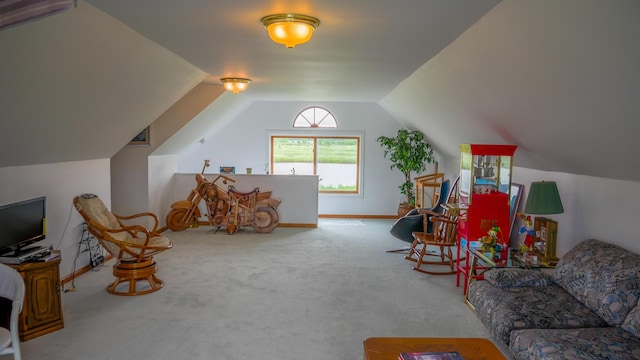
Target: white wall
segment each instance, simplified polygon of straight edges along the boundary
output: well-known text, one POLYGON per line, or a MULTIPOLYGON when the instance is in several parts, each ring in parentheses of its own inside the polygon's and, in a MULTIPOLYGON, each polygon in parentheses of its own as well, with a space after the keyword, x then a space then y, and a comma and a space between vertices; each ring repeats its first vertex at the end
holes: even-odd
POLYGON ((640 253, 640 240, 634 225, 638 214, 637 205, 640 201, 640 182, 625 181, 553 172, 546 172, 522 168, 514 168, 514 177, 512 181, 526 185, 522 203, 523 208, 531 182, 538 181, 556 181, 564 208, 564 213, 547 216, 558 222, 558 236, 557 252, 560 257, 579 241, 590 238, 594 238, 620 245, 626 248, 640 253))
POLYGON ((319 195, 319 214, 359 215, 392 215, 397 213, 397 208, 400 198, 398 187, 403 180, 402 174, 396 170, 392 171, 388 167, 392 164, 383 157, 383 150, 376 140, 380 135, 393 136, 402 125, 375 103, 349 103, 255 102, 230 122, 216 134, 194 150, 180 154, 178 162, 178 173, 200 173, 205 158, 211 160, 211 169, 217 169, 221 166, 234 166, 238 169, 253 168, 254 174, 264 173, 264 165, 269 162, 268 147, 268 132, 275 131, 308 132, 312 130, 322 131, 324 135, 333 131, 325 129, 315 129, 293 130, 292 125, 297 114, 309 106, 321 106, 330 111, 339 123, 335 133, 347 131, 363 133, 363 151, 362 156, 363 172, 362 195, 319 195))
MULTIPOLYGON (((111 186, 113 206, 112 211, 118 214, 131 214, 149 211, 148 179, 150 175, 148 164, 148 159, 153 147, 142 145, 136 145, 134 146, 125 146, 111 158, 111 186)), ((150 128, 150 136, 153 137, 154 131, 153 127, 150 128)))
MULTIPOLYGON (((247 192, 257 187, 262 191, 272 190, 272 198, 280 200, 282 204, 277 208, 280 224, 295 225, 317 225, 318 213, 318 176, 310 175, 272 175, 258 174, 252 175, 236 174, 228 176, 237 181, 233 184, 239 192, 247 192)), ((174 187, 176 200, 185 200, 195 186, 195 174, 174 174, 174 187)), ((205 204, 201 201, 199 205, 204 222, 206 211, 205 204)), ((209 181, 214 180, 218 174, 204 174, 209 181)))
MULTIPOLYGON (((149 156, 148 161, 148 185, 149 193, 148 197, 149 201, 147 210, 155 214, 159 217, 160 227, 164 226, 166 216, 170 209, 170 204, 176 201, 174 194, 174 177, 177 167, 176 156, 172 155, 164 155, 162 156, 149 156)), ((182 196, 186 197, 188 193, 185 192, 182 196)))
MULTIPOLYGON (((60 276, 64 277, 72 273, 80 239, 83 220, 73 207, 72 201, 74 196, 83 193, 94 193, 101 197, 109 208, 111 203, 110 176, 110 159, 105 159, 95 160, 0 168, 0 204, 6 204, 46 195, 47 231, 47 238, 37 245, 47 246, 51 245, 55 248, 61 250, 62 258, 60 269, 60 276)), ((81 253, 75 265, 77 270, 89 263, 88 253, 81 253)))
POLYGON ((58 14, 0 31, 0 108, 3 114, 0 135, 0 167, 109 158, 187 92, 206 77, 206 73, 190 64, 176 54, 157 44, 84 1, 80 1, 77 6, 58 14))

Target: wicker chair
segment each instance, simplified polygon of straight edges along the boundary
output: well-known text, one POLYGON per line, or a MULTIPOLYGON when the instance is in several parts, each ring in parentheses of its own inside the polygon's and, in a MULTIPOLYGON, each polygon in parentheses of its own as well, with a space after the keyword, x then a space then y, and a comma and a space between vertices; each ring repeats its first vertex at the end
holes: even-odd
POLYGON ((74 198, 73 202, 77 210, 87 223, 89 232, 95 236, 101 244, 117 261, 113 266, 113 274, 116 278, 114 282, 107 286, 107 291, 112 294, 129 296, 147 294, 158 290, 163 287, 164 282, 156 277, 157 265, 153 256, 172 247, 171 241, 158 233, 158 217, 154 214, 145 212, 129 216, 119 216, 111 213, 106 207, 100 198, 92 194, 83 194, 74 198), (149 287, 138 289, 137 283, 140 279, 148 282, 149 287), (151 228, 139 224, 142 219, 154 223, 151 228), (127 290, 120 290, 118 285, 128 283, 127 290), (137 222, 138 224, 127 225, 131 222, 137 222))

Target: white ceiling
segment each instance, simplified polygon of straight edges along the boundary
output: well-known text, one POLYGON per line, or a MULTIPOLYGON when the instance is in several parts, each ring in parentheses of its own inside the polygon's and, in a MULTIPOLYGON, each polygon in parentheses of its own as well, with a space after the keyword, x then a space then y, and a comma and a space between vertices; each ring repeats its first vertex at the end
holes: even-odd
POLYGON ((217 82, 220 77, 246 77, 252 79, 247 96, 257 100, 370 101, 378 101, 399 83, 459 36, 495 5, 499 0, 344 0, 302 1, 282 0, 276 1, 254 0, 231 1, 173 0, 86 0, 91 4, 121 21, 139 33, 159 44, 210 75, 211 81, 217 82), (287 12, 305 14, 319 18, 321 23, 309 43, 289 49, 270 40, 260 21, 264 15, 287 12))
MULTIPOLYGON (((266 1, 80 0, 77 8, 0 32, 0 167, 108 158, 120 151, 134 135, 154 121, 205 78, 222 92, 219 77, 236 76, 252 78, 250 89, 227 103, 250 103, 256 101, 361 101, 379 104, 397 120, 423 132, 441 155, 458 157, 458 143, 517 144, 516 167, 636 181, 640 181, 640 169, 634 156, 640 113, 640 2, 636 0, 398 0, 331 0, 307 2, 283 0, 266 1), (262 16, 279 12, 296 12, 317 16, 322 22, 310 42, 290 50, 271 41, 259 21, 262 16)), ((198 140, 192 133, 188 141, 170 139, 172 151, 198 140)))

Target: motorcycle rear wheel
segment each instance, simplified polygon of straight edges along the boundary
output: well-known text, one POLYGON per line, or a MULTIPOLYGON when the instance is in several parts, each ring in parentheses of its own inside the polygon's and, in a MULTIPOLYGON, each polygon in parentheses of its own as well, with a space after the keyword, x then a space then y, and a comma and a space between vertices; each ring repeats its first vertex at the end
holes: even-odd
POLYGON ((278 226, 279 216, 276 210, 271 207, 265 206, 257 209, 256 211, 253 226, 252 224, 254 230, 259 233, 268 233, 272 231, 278 226))
POLYGON ((184 219, 187 213, 187 209, 173 209, 166 215, 166 221, 167 227, 173 231, 182 231, 186 229, 189 225, 189 219, 184 219))

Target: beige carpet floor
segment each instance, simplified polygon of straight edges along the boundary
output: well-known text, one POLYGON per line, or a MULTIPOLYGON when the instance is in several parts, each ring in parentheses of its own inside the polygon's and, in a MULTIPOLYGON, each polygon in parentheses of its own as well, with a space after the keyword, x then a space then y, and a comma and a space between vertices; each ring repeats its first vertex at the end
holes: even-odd
POLYGON ((24 360, 98 359, 223 359, 228 360, 297 359, 363 359, 362 341, 368 337, 386 336, 401 337, 489 337, 488 332, 463 301, 462 288, 455 286, 455 276, 433 276, 411 271, 411 262, 404 260, 402 254, 384 252, 408 245, 388 234, 392 222, 385 220, 345 220, 321 219, 316 229, 278 228, 269 234, 259 234, 244 228, 234 235, 204 227, 177 233, 167 232, 175 247, 157 256, 160 277, 166 286, 158 292, 136 297, 124 297, 108 294, 104 288, 112 279, 111 262, 74 280, 75 290, 62 294, 65 328, 21 344, 24 360))

